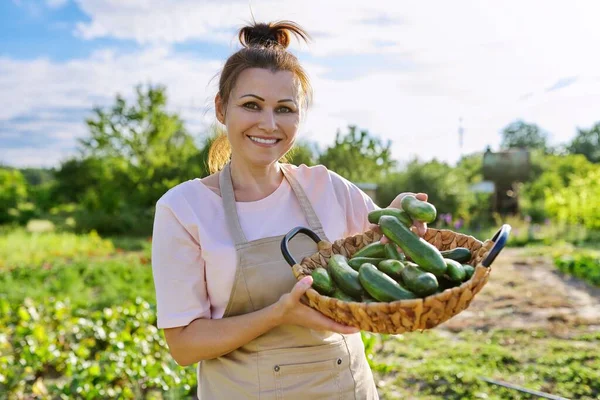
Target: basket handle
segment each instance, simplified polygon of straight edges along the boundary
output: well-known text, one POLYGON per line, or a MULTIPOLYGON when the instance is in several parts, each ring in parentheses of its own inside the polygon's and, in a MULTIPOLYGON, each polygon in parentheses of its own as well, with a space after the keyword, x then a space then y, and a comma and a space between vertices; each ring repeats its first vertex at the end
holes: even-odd
POLYGON ((493 262, 502 249, 504 248, 508 240, 509 235, 511 230, 511 226, 507 224, 503 224, 501 228, 495 234, 492 239, 494 243, 493 247, 482 261, 481 264, 486 267, 490 267, 493 262))
POLYGON ((285 260, 287 261, 290 266, 294 266, 297 263, 293 257, 290 253, 288 246, 290 240, 298 234, 301 233, 305 234, 311 238, 314 242, 318 244, 321 240, 319 236, 314 232, 308 228, 300 226, 298 226, 289 231, 283 238, 281 242, 281 251, 285 260))

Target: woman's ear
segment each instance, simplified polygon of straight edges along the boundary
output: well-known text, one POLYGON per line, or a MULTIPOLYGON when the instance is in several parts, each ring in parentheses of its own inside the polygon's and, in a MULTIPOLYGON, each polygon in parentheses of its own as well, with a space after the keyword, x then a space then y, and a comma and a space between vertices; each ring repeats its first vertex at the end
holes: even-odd
POLYGON ((216 117, 219 122, 224 125, 225 125, 225 120, 224 105, 221 98, 220 94, 217 94, 215 98, 215 103, 216 117))

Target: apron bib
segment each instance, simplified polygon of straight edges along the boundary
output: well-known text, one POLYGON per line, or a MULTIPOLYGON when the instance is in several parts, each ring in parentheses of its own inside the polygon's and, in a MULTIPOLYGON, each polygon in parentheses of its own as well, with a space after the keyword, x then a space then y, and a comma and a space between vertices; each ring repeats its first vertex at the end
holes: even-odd
MULTIPOLYGON (((241 347, 221 357, 200 362, 198 366, 198 396, 200 400, 217 399, 354 399, 361 400, 378 398, 372 374, 366 359, 360 333, 345 335, 327 331, 317 331, 295 325, 280 325, 241 347)), ((291 269, 281 254, 280 245, 283 235, 265 238, 248 242, 239 222, 229 164, 219 174, 220 188, 229 230, 234 240, 238 260, 231 294, 223 318, 254 312, 277 302, 282 295, 290 292, 296 281, 291 269)), ((292 187, 310 227, 322 239, 327 240, 324 230, 305 193, 293 175, 282 165, 284 176, 292 187)), ((299 260, 318 251, 316 244, 309 238, 303 235, 294 238, 290 243, 290 251, 299 260)))

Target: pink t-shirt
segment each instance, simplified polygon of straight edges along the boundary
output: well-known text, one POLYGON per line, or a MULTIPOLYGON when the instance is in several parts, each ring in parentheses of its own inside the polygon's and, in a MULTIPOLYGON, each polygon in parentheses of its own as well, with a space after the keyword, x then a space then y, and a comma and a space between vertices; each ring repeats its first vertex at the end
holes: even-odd
MULTIPOLYGON (((157 201, 152 240, 152 265, 156 294, 158 327, 162 329, 187 325, 197 318, 222 318, 229 299, 234 281, 237 260, 234 243, 226 224, 222 199, 197 178, 182 183, 169 190, 157 201)), ((332 241, 367 230, 370 225, 367 219, 368 212, 378 207, 364 192, 344 178, 322 166, 309 167, 302 165, 287 168, 303 188, 321 222, 328 239, 332 241)), ((236 203, 242 229, 248 241, 285 234, 298 225, 309 226, 288 180, 283 179, 281 185, 270 195, 258 201, 236 203)))

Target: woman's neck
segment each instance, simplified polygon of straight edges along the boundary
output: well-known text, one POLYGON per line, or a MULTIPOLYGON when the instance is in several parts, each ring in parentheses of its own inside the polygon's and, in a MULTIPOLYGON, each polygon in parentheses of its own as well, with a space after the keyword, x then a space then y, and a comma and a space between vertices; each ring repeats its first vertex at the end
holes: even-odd
POLYGON ((242 162, 238 162, 233 158, 230 165, 232 181, 235 195, 237 201, 245 202, 256 201, 263 199, 273 193, 281 184, 283 177, 280 164, 276 162, 272 164, 264 166, 250 166, 242 162))

